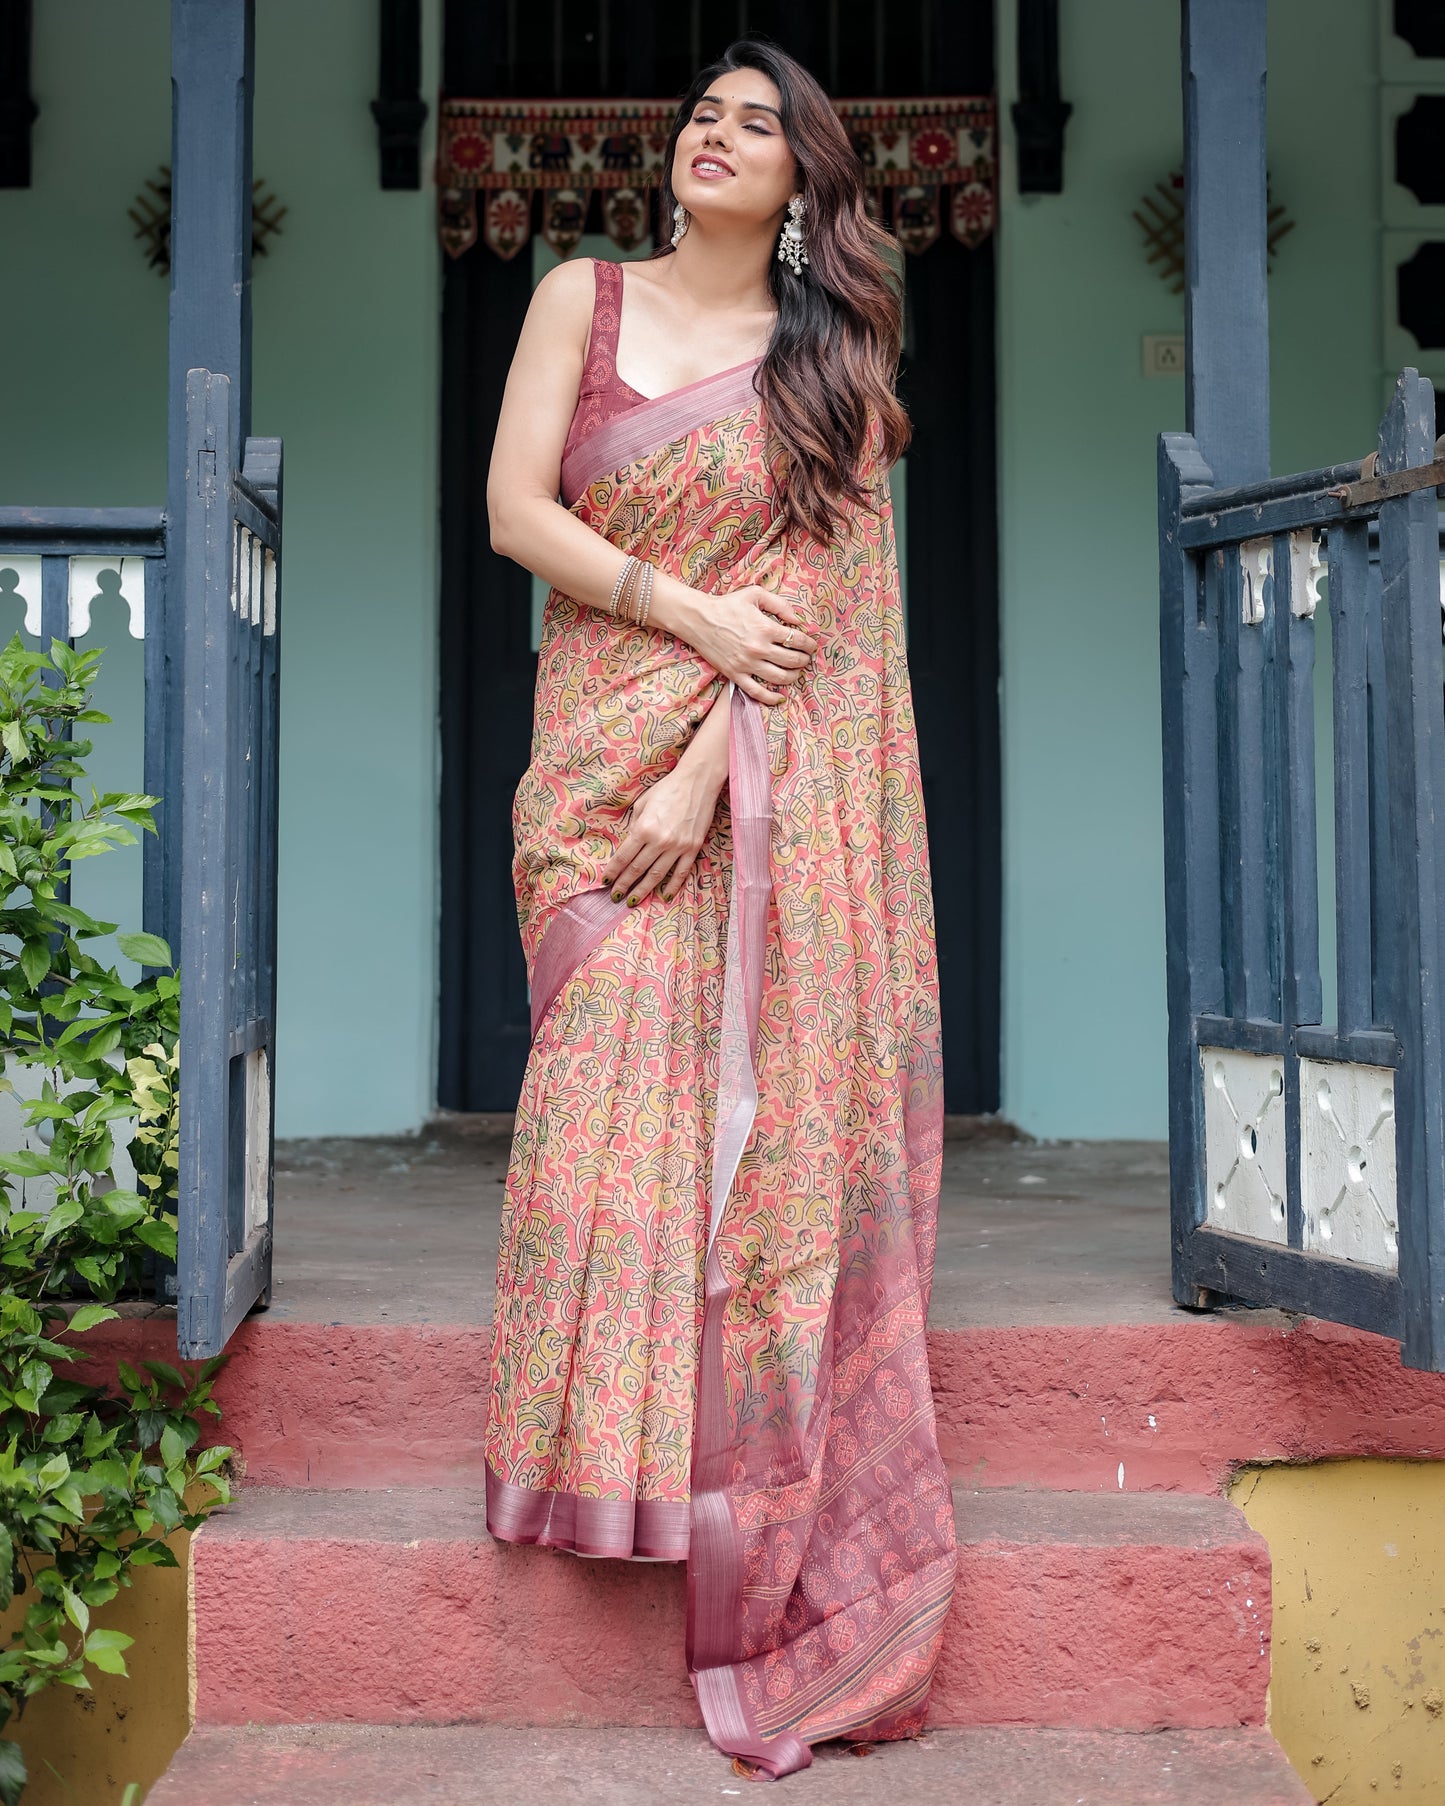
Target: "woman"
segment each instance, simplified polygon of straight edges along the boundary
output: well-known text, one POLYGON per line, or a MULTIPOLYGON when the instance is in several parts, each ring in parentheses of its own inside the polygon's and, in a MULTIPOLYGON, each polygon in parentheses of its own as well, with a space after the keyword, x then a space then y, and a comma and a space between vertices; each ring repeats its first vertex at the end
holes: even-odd
POLYGON ((498 1537, 605 1556, 689 1561, 688 1666, 709 1732, 719 1748, 776 1777, 808 1764, 812 1742, 909 1736, 921 1726, 956 1560, 950 1488, 937 1450, 924 1339, 941 1159, 941 1082, 932 904, 886 475, 908 434, 892 385, 900 344, 900 292, 862 203, 861 167, 822 89, 775 47, 743 41, 698 77, 680 109, 664 159, 663 201, 677 223, 671 246, 647 263, 561 265, 538 285, 509 375, 488 487, 493 545, 553 585, 544 616, 531 764, 516 794, 514 879, 531 978, 533 1043, 519 1105, 502 1230, 487 1441, 489 1529, 498 1537))

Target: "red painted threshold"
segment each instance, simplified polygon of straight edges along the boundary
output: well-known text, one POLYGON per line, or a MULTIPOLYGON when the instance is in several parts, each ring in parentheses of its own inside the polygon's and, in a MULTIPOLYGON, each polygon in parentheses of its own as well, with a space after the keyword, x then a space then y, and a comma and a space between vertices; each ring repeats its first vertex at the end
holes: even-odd
MULTIPOLYGON (((1393 1341, 1311 1319, 1254 1323, 1181 1314, 1169 1324, 932 1329, 930 1340, 941 1443, 951 1471, 974 1486, 1037 1486, 1106 1491, 1174 1490, 1217 1494, 1235 1464, 1351 1456, 1445 1458, 1445 1376, 1403 1370, 1393 1341)), ((481 1485, 488 1332, 479 1326, 333 1325, 258 1317, 240 1327, 216 1392, 225 1413, 215 1435, 240 1449, 248 1483, 272 1486, 481 1485)), ((174 1360, 174 1323, 168 1314, 108 1323, 86 1336, 101 1372, 149 1353, 174 1360)))
MULTIPOLYGON (((683 1664, 684 1584, 680 1566, 602 1562, 494 1543, 485 1533, 480 1494, 467 1488, 342 1491, 250 1489, 202 1530, 193 1545, 198 1722, 232 1724, 325 1721, 677 1726, 698 1722, 683 1664)), ((940 1726, 1227 1727, 1264 1723, 1270 1626, 1268 1549, 1233 1505, 1198 1495, 969 1491, 954 1494, 961 1548, 960 1577, 933 1699, 932 1722, 940 1726)))

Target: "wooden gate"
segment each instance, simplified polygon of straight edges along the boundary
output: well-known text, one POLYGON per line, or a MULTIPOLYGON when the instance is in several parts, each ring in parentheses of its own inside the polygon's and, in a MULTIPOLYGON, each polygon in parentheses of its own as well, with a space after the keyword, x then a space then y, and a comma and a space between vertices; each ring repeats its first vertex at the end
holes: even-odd
POLYGON ((241 471, 232 467, 231 385, 226 375, 190 370, 186 390, 187 466, 181 691, 180 881, 181 1041, 178 1347, 184 1356, 216 1353, 249 1308, 269 1294, 272 1250, 281 466, 280 440, 248 439, 241 471))
POLYGON ((1445 711, 1442 707, 1440 565, 1432 386, 1411 369, 1401 375, 1374 460, 1219 491, 1189 435, 1165 435, 1160 464, 1174 1293, 1185 1304, 1225 1295, 1302 1311, 1401 1338, 1406 1365, 1445 1369, 1445 711), (1317 769, 1333 785, 1336 1006, 1333 1025, 1324 1018, 1317 874, 1317 769), (1331 744, 1318 759, 1314 733, 1316 633, 1326 611, 1332 656, 1331 744))

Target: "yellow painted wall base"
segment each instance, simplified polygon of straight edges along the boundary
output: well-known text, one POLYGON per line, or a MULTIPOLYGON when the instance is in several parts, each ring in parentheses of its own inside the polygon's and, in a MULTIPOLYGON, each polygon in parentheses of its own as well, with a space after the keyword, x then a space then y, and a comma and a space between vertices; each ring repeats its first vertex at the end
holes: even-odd
MULTIPOLYGON (((143 1795, 164 1771, 188 1731, 187 1624, 188 1533, 181 1530, 168 1540, 179 1565, 174 1569, 137 1569, 134 1584, 94 1614, 93 1624, 123 1631, 136 1639, 125 1655, 131 1678, 93 1673, 90 1694, 57 1685, 36 1696, 5 1733, 22 1746, 31 1777, 22 1806, 118 1806, 127 1783, 139 1783, 143 1795)), ((0 1634, 6 1639, 23 1614, 14 1608, 0 1616, 0 1634)))
POLYGON ((1364 1806, 1385 1799, 1417 1806, 1440 1806, 1445 1799, 1445 1463, 1353 1460, 1250 1468, 1238 1475, 1229 1495, 1269 1544, 1273 1575, 1273 1620, 1270 1729, 1318 1800, 1334 1806, 1364 1806))

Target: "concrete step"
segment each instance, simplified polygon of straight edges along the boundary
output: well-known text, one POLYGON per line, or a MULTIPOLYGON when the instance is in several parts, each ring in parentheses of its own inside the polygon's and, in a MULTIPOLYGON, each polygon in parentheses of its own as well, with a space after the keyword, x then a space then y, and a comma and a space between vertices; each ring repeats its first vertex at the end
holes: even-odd
MULTIPOLYGON (((678 1726, 699 1723, 683 1662, 685 1589, 681 1565, 602 1562, 494 1543, 485 1532, 481 1495, 459 1488, 338 1491, 248 1488, 192 1541, 196 1721, 214 1724, 326 1722, 678 1726)), ((1137 1730, 1166 1726, 1221 1727, 1263 1724, 1270 1634, 1269 1551, 1238 1510, 1221 1499, 1182 1494, 1111 1494, 955 1489, 961 1552, 960 1576, 932 1703, 932 1723, 1085 1726, 1137 1730)))
MULTIPOLYGON (((1360 1457, 1445 1458, 1445 1376, 1402 1369, 1394 1341, 1310 1319, 1287 1321, 1272 1313, 1208 1316, 1182 1312, 1161 1324, 933 1327, 930 1342, 941 1446, 952 1473, 974 1486, 1033 1486, 1105 1491, 1178 1490, 1217 1494, 1233 1466, 1250 1460, 1360 1457)), ((269 1487, 481 1486, 489 1331, 480 1325, 291 1322, 261 1315, 240 1326, 216 1390, 225 1415, 213 1434, 239 1449, 248 1481, 269 1487)), ((128 1316, 87 1333, 99 1379, 120 1359, 175 1358, 173 1313, 128 1316)))
MULTIPOLYGON (((304 1727, 201 1728, 193 1732, 147 1800, 153 1806, 417 1806, 705 1806, 746 1793, 748 1785, 697 1731, 507 1729, 502 1727, 384 1728, 329 1724, 304 1727)), ((874 1806, 885 1794, 892 1806, 1202 1806, 1310 1806, 1314 1796, 1263 1730, 1168 1731, 1142 1734, 1045 1730, 936 1731, 913 1743, 877 1746, 861 1761, 843 1745, 816 1750, 812 1767, 786 1781, 788 1806, 874 1806)))

